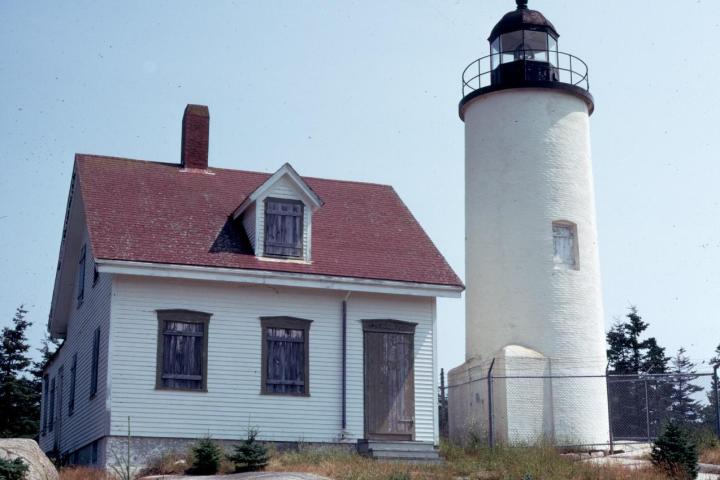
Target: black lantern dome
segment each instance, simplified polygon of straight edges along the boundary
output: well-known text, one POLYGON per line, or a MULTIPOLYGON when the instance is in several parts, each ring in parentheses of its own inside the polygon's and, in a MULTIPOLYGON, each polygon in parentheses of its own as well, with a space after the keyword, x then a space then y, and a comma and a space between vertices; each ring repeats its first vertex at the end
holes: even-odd
POLYGON ((491 42, 502 34, 520 30, 529 30, 543 32, 547 33, 557 40, 559 36, 552 23, 539 11, 529 9, 527 6, 528 1, 517 0, 517 10, 509 12, 499 21, 493 29, 488 40, 491 42))
POLYGON ((479 59, 469 65, 463 73, 463 99, 460 105, 460 115, 463 116, 463 106, 473 98, 488 92, 512 88, 552 88, 566 90, 581 96, 588 106, 590 114, 594 109, 594 102, 589 90, 589 83, 587 66, 580 58, 558 51, 558 41, 559 35, 553 24, 539 11, 528 9, 528 0, 516 0, 517 8, 502 17, 492 30, 488 40, 490 44, 490 55, 479 59))

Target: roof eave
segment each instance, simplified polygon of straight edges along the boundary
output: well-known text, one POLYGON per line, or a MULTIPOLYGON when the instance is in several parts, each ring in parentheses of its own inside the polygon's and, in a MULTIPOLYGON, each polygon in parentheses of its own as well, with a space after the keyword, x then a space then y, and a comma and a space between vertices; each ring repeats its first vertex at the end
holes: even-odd
POLYGON ((418 282, 311 274, 270 270, 241 269, 203 266, 170 264, 102 259, 96 259, 98 272, 103 273, 137 276, 217 281, 234 283, 257 284, 292 287, 313 288, 328 290, 351 291, 431 297, 460 298, 464 289, 464 285, 418 282))

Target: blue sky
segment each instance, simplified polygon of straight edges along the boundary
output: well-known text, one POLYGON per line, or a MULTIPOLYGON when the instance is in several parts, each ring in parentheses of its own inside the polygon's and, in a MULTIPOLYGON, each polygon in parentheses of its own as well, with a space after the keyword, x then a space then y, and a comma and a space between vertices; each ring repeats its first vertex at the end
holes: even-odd
MULTIPOLYGON (((211 114, 210 165, 271 172, 287 161, 303 175, 392 184, 457 272, 464 277, 463 126, 457 115, 461 71, 471 61, 488 53, 487 35, 498 19, 515 5, 511 0, 455 1, 300 1, 296 2, 82 1, 65 2, 6 0, 0 3, 0 83, 3 99, 0 103, 0 325, 8 324, 16 307, 24 302, 34 323, 30 337, 37 343, 46 323, 74 152, 83 152, 170 162, 179 162, 180 119, 186 103, 207 104, 211 114)), ((671 352, 683 344, 695 360, 707 359, 720 340, 720 181, 717 79, 720 75, 720 3, 704 0, 642 2, 531 0, 530 7, 540 9, 560 31, 560 48, 587 61, 597 109, 591 121, 606 325, 635 303, 651 326, 650 331, 671 352)), ((464 301, 439 301, 439 365, 452 368, 464 360, 464 301)))

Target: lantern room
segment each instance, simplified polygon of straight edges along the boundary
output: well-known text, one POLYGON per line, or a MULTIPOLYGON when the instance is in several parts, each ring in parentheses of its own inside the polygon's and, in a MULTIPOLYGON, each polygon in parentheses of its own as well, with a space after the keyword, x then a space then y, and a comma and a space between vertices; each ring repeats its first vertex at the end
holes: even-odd
POLYGON ((462 119, 464 105, 477 96, 494 91, 512 88, 549 88, 565 90, 581 97, 587 103, 590 114, 594 109, 594 102, 589 90, 588 66, 581 59, 570 54, 559 51, 558 46, 559 35, 553 24, 540 12, 528 8, 528 0, 516 0, 516 9, 504 15, 491 31, 489 38, 490 54, 470 63, 463 73, 463 99, 460 105, 460 114, 462 119))
POLYGON ((491 53, 492 84, 525 80, 554 81, 559 79, 558 68, 558 34, 553 25, 539 11, 531 10, 527 7, 527 0, 517 0, 517 9, 506 14, 494 28, 489 38, 491 53))

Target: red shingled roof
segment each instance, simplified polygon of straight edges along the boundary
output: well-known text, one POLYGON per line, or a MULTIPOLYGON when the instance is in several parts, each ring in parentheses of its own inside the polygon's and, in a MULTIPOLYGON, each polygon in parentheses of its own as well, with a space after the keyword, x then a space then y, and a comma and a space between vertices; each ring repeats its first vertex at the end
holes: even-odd
POLYGON ((246 236, 239 221, 232 222, 229 217, 237 206, 271 175, 262 173, 214 168, 210 169, 211 174, 200 172, 182 172, 178 165, 86 155, 76 155, 76 169, 85 208, 92 252, 100 259, 277 271, 458 286, 463 285, 391 186, 354 182, 309 178, 303 178, 325 203, 313 216, 312 235, 312 264, 260 261, 250 251, 246 236))

